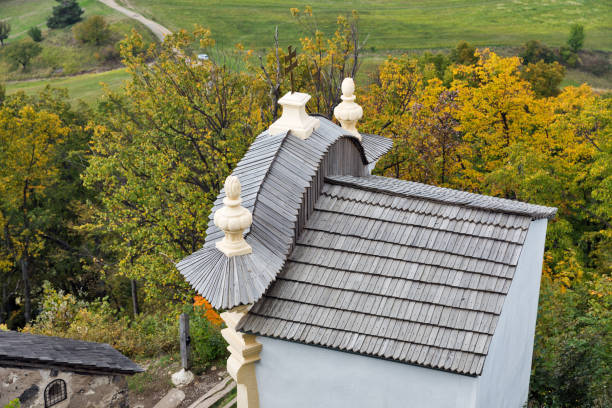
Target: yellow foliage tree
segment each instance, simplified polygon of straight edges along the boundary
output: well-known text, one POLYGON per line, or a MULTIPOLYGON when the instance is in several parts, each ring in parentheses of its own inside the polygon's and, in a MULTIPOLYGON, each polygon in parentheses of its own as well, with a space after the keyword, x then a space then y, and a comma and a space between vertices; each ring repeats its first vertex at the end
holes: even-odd
POLYGON ((31 319, 30 278, 35 272, 32 260, 44 246, 44 241, 41 237, 39 227, 47 216, 44 211, 37 207, 36 202, 44 197, 46 191, 54 182, 58 171, 53 160, 57 146, 68 133, 69 129, 63 125, 58 115, 36 107, 28 103, 25 98, 18 97, 6 101, 0 108, 0 184, 0 226, 3 233, 2 247, 0 264, 5 272, 15 264, 20 267, 24 286, 24 309, 26 322, 31 319))

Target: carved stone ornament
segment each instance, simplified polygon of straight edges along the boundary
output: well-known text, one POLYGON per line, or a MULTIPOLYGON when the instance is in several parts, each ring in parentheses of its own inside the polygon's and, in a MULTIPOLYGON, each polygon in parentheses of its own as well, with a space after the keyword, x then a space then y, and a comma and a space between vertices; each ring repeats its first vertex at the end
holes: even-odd
POLYGON ((226 205, 214 213, 214 224, 225 233, 225 237, 216 243, 216 247, 228 257, 248 254, 252 252, 251 247, 244 238, 244 230, 251 226, 252 222, 252 216, 248 209, 241 206, 242 201, 240 197, 241 189, 241 185, 238 178, 230 175, 226 178, 225 185, 225 190, 226 196, 222 202, 226 205))
POLYGON ((355 89, 355 85, 352 78, 347 77, 343 81, 341 86, 343 95, 341 96, 342 102, 334 108, 334 115, 341 124, 342 128, 348 131, 361 141, 361 136, 356 127, 357 122, 363 117, 363 110, 361 106, 354 102, 356 98, 354 94, 355 89))
POLYGON ((295 136, 305 140, 319 127, 320 123, 318 119, 307 114, 305 108, 306 104, 311 97, 309 94, 296 92, 289 92, 277 101, 283 107, 282 116, 269 127, 269 132, 274 135, 289 131, 295 136))

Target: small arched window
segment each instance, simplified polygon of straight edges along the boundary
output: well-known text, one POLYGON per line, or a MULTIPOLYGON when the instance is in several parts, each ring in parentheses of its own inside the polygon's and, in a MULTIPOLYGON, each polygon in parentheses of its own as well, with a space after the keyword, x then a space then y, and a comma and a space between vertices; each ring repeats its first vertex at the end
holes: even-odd
POLYGON ((65 381, 60 379, 56 379, 47 385, 44 392, 45 408, 47 408, 67 399, 66 385, 65 381))

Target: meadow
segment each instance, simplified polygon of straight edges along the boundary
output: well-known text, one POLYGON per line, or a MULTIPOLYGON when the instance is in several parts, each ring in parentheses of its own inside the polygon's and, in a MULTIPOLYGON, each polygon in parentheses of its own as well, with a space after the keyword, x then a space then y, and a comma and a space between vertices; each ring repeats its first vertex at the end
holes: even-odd
MULTIPOLYGON (((291 15, 290 6, 304 10, 305 3, 312 6, 316 25, 328 34, 334 29, 336 16, 358 10, 360 18, 359 26, 361 38, 366 41, 363 53, 363 65, 357 80, 361 85, 366 82, 369 75, 388 55, 429 50, 451 49, 462 39, 480 47, 492 47, 501 54, 516 55, 519 46, 534 38, 555 47, 565 44, 571 23, 583 24, 587 33, 584 48, 612 52, 612 2, 585 0, 516 0, 512 1, 462 0, 389 0, 327 1, 315 0, 304 3, 275 0, 230 0, 226 1, 178 0, 118 0, 124 5, 130 7, 174 31, 182 28, 191 29, 196 23, 210 28, 217 43, 215 48, 221 52, 240 43, 259 52, 270 47, 273 42, 274 27, 278 25, 281 46, 298 45, 300 37, 306 34, 305 27, 297 23, 291 15)), ((127 76, 124 71, 45 81, 45 77, 71 75, 100 68, 93 57, 96 51, 93 47, 75 45, 69 28, 51 34, 45 41, 49 46, 35 61, 30 72, 9 71, 8 65, 0 60, 0 77, 10 81, 41 77, 40 81, 6 84, 9 92, 20 88, 28 93, 38 91, 46 82, 55 85, 64 84, 70 89, 73 100, 81 98, 90 101, 103 91, 93 78, 109 79, 111 88, 120 83, 116 80, 127 76)), ((46 30, 45 21, 56 0, 0 0, 0 19, 8 19, 12 26, 12 32, 9 42, 25 37, 28 27, 36 25, 46 30)), ((86 17, 90 15, 104 15, 119 34, 124 34, 135 28, 149 40, 153 40, 151 33, 138 23, 94 0, 79 0, 86 17)), ((596 88, 604 90, 612 87, 611 74, 600 77, 578 70, 567 70, 563 85, 575 85, 585 82, 596 88)))
POLYGON ((129 75, 125 69, 117 69, 109 71, 98 73, 85 74, 71 77, 52 79, 47 79, 7 83, 6 86, 8 94, 22 91, 28 94, 33 94, 37 93, 49 85, 56 88, 66 88, 69 93, 69 101, 74 102, 81 100, 90 103, 94 103, 104 92, 103 84, 112 90, 116 90, 120 88, 124 82, 129 79, 129 75))
POLYGON ((282 0, 128 0, 121 0, 147 17, 159 22, 173 31, 182 28, 191 29, 195 23, 210 28, 222 48, 239 43, 257 49, 272 45, 274 26, 278 26, 282 45, 297 44, 302 33, 292 17, 289 8, 294 7, 302 10, 306 4, 312 7, 318 26, 328 33, 332 30, 337 16, 350 13, 354 9, 359 12, 361 38, 368 36, 367 47, 376 50, 432 49, 454 47, 461 39, 477 46, 518 46, 531 39, 537 39, 551 46, 564 45, 571 23, 583 24, 588 34, 584 48, 612 51, 612 2, 597 0, 516 0, 512 1, 462 0, 371 0, 337 1, 313 0, 306 2, 294 2, 282 0))

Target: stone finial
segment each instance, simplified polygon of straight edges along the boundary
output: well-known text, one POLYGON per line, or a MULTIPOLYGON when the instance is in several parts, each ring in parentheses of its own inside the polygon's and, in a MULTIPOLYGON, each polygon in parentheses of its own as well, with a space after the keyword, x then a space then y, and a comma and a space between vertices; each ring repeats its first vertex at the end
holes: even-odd
POLYGON ((318 119, 307 114, 305 108, 306 104, 311 96, 305 93, 293 92, 289 92, 277 101, 283 108, 281 117, 272 124, 269 129, 271 134, 278 134, 289 131, 294 135, 302 139, 307 139, 320 124, 318 119))
POLYGON ((343 80, 341 88, 343 95, 341 96, 342 102, 334 108, 334 115, 341 124, 342 128, 348 131, 360 140, 361 140, 361 136, 357 130, 356 125, 363 115, 363 110, 361 106, 354 102, 356 97, 354 96, 355 86, 353 79, 348 77, 343 80))
POLYGON ((226 178, 225 185, 225 190, 226 196, 223 201, 225 206, 218 210, 214 214, 214 224, 225 232, 225 237, 216 243, 216 247, 228 257, 252 253, 252 248, 246 241, 243 236, 244 230, 252 225, 252 216, 248 209, 241 206, 242 201, 240 197, 241 189, 239 178, 231 175, 226 178))

